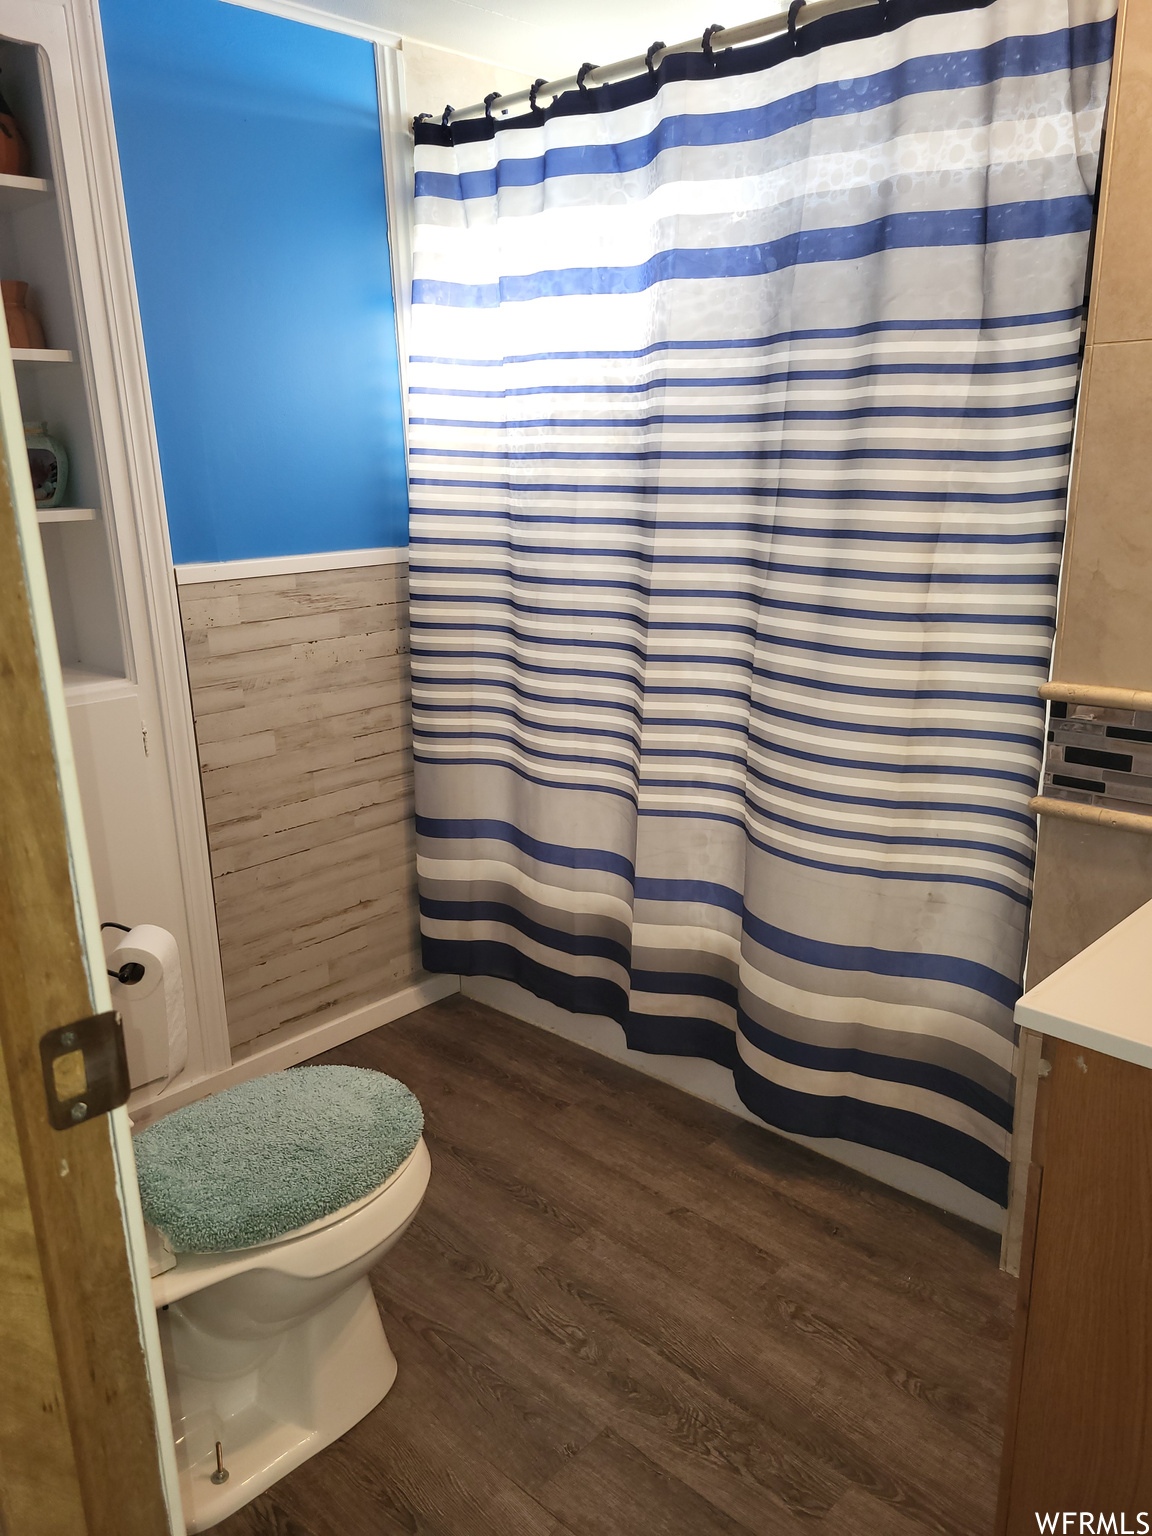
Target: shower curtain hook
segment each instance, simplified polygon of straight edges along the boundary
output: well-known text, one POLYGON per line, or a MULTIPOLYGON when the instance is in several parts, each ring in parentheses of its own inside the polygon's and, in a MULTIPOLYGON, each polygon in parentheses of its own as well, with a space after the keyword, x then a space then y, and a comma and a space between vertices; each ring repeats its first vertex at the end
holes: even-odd
POLYGON ((493 121, 492 110, 493 103, 499 99, 502 94, 498 91, 493 91, 484 98, 485 117, 489 122, 493 121))
POLYGON ((451 117, 455 109, 450 105, 446 105, 441 118, 441 124, 442 128, 447 128, 451 117))
POLYGON ((787 26, 788 35, 794 52, 798 52, 800 47, 797 25, 797 18, 800 11, 805 6, 806 0, 791 0, 788 11, 787 26))
POLYGON ((422 112, 414 117, 412 121, 412 128, 414 132, 422 123, 432 120, 433 114, 426 112, 422 112))
POLYGON ((538 111, 543 111, 543 109, 537 107, 537 96, 539 89, 547 83, 545 77, 538 77, 531 85, 529 94, 530 104, 530 111, 535 114, 538 111))
POLYGON ((657 41, 652 44, 647 51, 645 57, 645 62, 649 74, 654 76, 656 72, 656 67, 654 63, 654 58, 655 54, 664 50, 666 46, 663 41, 657 41))
POLYGON ((585 95, 589 92, 589 87, 584 83, 587 75, 598 66, 586 61, 580 67, 577 73, 576 80, 578 90, 585 95))
POLYGON ((706 28, 702 36, 701 47, 702 53, 710 62, 715 63, 715 59, 713 47, 713 39, 714 35, 725 30, 723 24, 712 24, 706 28))

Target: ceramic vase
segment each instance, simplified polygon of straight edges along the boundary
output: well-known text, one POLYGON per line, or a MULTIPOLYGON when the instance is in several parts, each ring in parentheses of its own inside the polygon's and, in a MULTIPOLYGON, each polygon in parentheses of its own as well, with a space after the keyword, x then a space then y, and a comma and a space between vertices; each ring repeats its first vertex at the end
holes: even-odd
POLYGON ((0 94, 0 174, 25 176, 29 174, 30 160, 28 146, 5 99, 0 94))
POLYGON ((28 288, 28 283, 12 280, 0 281, 10 344, 14 349, 43 349, 46 345, 44 331, 37 317, 28 310, 26 305, 28 288))
POLYGON ((23 424, 36 506, 41 509, 59 506, 63 501, 68 482, 69 462, 66 450, 58 440, 48 434, 45 422, 23 424))

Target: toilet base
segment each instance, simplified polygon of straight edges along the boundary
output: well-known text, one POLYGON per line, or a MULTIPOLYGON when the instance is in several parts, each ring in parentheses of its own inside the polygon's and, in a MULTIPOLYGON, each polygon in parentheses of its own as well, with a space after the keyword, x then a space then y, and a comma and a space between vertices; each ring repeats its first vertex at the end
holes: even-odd
POLYGON ((213 1338, 208 1349, 187 1350, 189 1334, 203 1346, 205 1336, 179 1302, 158 1314, 164 1346, 184 1516, 190 1536, 210 1529, 352 1427, 384 1398, 396 1379, 397 1364, 386 1337, 368 1278, 363 1275, 312 1314, 277 1332, 254 1352, 249 1341, 213 1338), (216 1440, 221 1442, 228 1481, 213 1484, 216 1440), (189 1357, 199 1362, 189 1370, 189 1357))

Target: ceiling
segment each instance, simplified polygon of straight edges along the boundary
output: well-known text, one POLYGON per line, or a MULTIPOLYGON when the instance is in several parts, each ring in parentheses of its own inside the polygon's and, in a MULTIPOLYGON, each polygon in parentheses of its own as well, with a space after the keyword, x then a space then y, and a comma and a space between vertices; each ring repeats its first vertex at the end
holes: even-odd
MULTIPOLYGON (((605 63, 642 53, 657 39, 670 44, 700 35, 711 22, 733 26, 782 9, 781 0, 725 0, 714 15, 706 0, 544 0, 334 0, 305 0, 298 10, 331 17, 342 30, 363 27, 372 32, 397 34, 490 61, 533 77, 558 78, 574 72, 581 62, 605 63)), ((291 13, 295 6, 248 0, 249 5, 291 13)))

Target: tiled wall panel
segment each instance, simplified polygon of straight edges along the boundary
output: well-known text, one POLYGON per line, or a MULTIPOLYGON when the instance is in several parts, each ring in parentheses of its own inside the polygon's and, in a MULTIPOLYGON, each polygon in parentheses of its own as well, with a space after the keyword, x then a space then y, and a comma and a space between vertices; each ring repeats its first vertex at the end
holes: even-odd
POLYGON ((215 582, 182 587, 180 594, 211 851, 230 1033, 234 1046, 284 1025, 388 995, 420 977, 415 889, 405 567, 398 565, 215 582))
MULTIPOLYGON (((1148 151, 1152 103, 1152 5, 1146 0, 1121 0, 1103 165, 1066 542, 1052 674, 1055 683, 1152 691, 1152 305, 1152 173, 1148 151)), ((1152 836, 1103 826, 1055 827, 1055 817, 1042 817, 1026 982, 1033 985, 1101 934, 1097 914, 1106 911, 1114 923, 1152 897, 1152 836), (1106 889, 1109 867, 1118 871, 1114 889, 1106 889)), ((1152 811, 1152 746, 1139 739, 1152 721, 1089 706, 1054 707, 1043 791, 1046 798, 1084 801, 1138 814, 1152 811)))
POLYGON ((1152 603, 1148 600, 1152 563, 1152 340, 1089 346, 1082 375, 1074 482, 1053 673, 1060 681, 1140 689, 1152 688, 1152 603))

